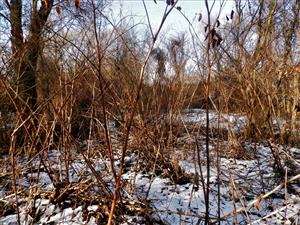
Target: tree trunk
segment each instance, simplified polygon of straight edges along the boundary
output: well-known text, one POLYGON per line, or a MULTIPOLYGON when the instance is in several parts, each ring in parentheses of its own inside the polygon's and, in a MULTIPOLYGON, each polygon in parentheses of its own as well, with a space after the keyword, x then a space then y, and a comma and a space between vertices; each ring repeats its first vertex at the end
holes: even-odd
POLYGON ((26 107, 26 111, 31 110, 35 110, 37 107, 37 102, 36 73, 38 58, 40 51, 42 51, 41 38, 42 32, 46 22, 49 16, 51 9, 53 5, 53 0, 42 1, 42 4, 39 10, 37 8, 37 1, 33 1, 33 4, 30 22, 30 27, 29 34, 26 41, 23 35, 22 22, 22 0, 11 0, 10 8, 11 30, 12 37, 11 39, 13 56, 14 58, 14 67, 17 78, 18 93, 20 98, 22 99, 21 102, 27 102, 28 107, 26 107))

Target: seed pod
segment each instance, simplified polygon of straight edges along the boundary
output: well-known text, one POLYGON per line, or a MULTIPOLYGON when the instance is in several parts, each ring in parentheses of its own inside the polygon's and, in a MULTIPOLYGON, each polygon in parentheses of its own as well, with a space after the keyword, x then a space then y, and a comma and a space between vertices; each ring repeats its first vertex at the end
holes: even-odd
POLYGON ((218 28, 220 25, 220 21, 218 19, 216 25, 218 28))
POLYGON ((155 4, 157 4, 156 0, 153 0, 155 4))
POLYGON ((182 9, 179 5, 176 9, 180 11, 182 10, 180 9, 182 9))
POLYGON ((202 14, 200 13, 198 18, 198 22, 200 22, 202 18, 202 14))
POLYGON ((233 9, 231 12, 230 18, 233 19, 234 13, 233 9))
POLYGON ((207 24, 204 29, 205 32, 207 32, 208 26, 207 24))
POLYGON ((229 21, 229 19, 227 15, 226 16, 227 21, 229 21))

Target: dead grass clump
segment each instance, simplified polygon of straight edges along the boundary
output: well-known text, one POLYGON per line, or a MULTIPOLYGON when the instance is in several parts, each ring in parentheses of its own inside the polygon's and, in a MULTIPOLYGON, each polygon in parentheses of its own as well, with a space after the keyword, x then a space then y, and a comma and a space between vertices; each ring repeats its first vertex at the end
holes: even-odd
MULTIPOLYGON (((111 203, 111 199, 107 199, 104 195, 101 195, 101 187, 98 186, 96 182, 91 179, 87 179, 74 183, 73 182, 66 185, 65 183, 57 184, 53 191, 44 191, 36 189, 27 194, 24 193, 19 196, 21 204, 22 202, 24 204, 18 206, 24 208, 26 212, 35 222, 39 222, 45 211, 41 209, 37 200, 45 200, 49 199, 48 207, 53 204, 57 208, 62 211, 67 208, 71 208, 74 210, 80 206, 81 206, 83 221, 87 223, 90 222, 92 217, 95 218, 96 224, 107 224, 111 203), (87 209, 90 206, 98 206, 95 211, 87 209), (37 206, 33 206, 35 202, 37 206)), ((123 196, 116 206, 116 210, 113 219, 115 225, 126 221, 126 216, 131 216, 142 217, 143 222, 152 220, 151 212, 147 203, 142 203, 131 199, 127 196, 123 196)), ((13 201, 10 200, 0 199, 0 216, 5 216, 15 214, 17 213, 16 206, 13 201)))
POLYGON ((139 149, 138 162, 139 171, 146 174, 151 174, 154 176, 160 176, 164 178, 168 178, 175 184, 179 184, 179 185, 193 182, 192 181, 192 176, 185 171, 179 164, 177 160, 172 159, 172 155, 175 154, 170 148, 169 152, 164 148, 164 154, 158 152, 153 149, 148 148, 146 149, 139 149))

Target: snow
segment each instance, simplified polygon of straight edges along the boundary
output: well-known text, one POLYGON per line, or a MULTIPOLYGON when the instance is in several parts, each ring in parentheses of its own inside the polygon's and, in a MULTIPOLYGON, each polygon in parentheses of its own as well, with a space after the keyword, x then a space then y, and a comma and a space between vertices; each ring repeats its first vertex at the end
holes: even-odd
MULTIPOLYGON (((245 152, 250 154, 254 153, 256 157, 247 159, 220 158, 220 208, 222 220, 221 224, 233 224, 235 218, 231 214, 227 218, 223 218, 234 211, 234 205, 239 209, 246 206, 246 213, 237 213, 238 224, 295 224, 300 223, 300 187, 299 180, 290 184, 295 191, 286 193, 284 188, 276 192, 271 196, 261 200, 258 204, 248 205, 252 201, 274 189, 282 180, 277 180, 273 168, 273 159, 272 150, 266 143, 253 143, 249 142, 242 144, 245 152), (236 188, 234 204, 230 176, 236 188)), ((187 176, 191 178, 188 183, 178 184, 164 174, 165 170, 158 176, 149 171, 136 169, 139 161, 139 154, 133 151, 125 157, 125 171, 122 178, 125 185, 122 194, 136 202, 146 200, 149 204, 153 217, 165 224, 196 224, 204 221, 205 206, 204 195, 202 185, 199 181, 200 169, 193 148, 185 155, 179 147, 172 153, 187 176)), ((31 163, 32 169, 24 166, 23 175, 19 177, 18 182, 21 186, 27 189, 26 193, 30 192, 31 188, 39 189, 40 194, 35 202, 35 206, 39 211, 39 219, 33 224, 97 224, 96 212, 100 210, 102 214, 103 209, 96 204, 90 205, 84 210, 82 205, 70 206, 70 200, 65 200, 67 207, 63 208, 61 204, 54 204, 49 197, 49 193, 54 192, 54 187, 47 172, 41 167, 39 172, 33 169, 39 165, 39 161, 36 157, 31 163), (83 218, 86 210, 90 216, 88 222, 83 218), (38 179, 38 183, 32 181, 38 179)), ((95 193, 99 192, 99 187, 90 170, 79 153, 74 150, 72 154, 72 162, 69 170, 70 182, 75 184, 81 180, 86 180, 87 184, 96 184, 93 188, 95 193)), ((213 221, 216 221, 218 208, 218 176, 214 154, 213 153, 210 175, 210 215, 213 221)), ((109 183, 109 188, 113 191, 113 180, 109 171, 110 166, 107 158, 101 157, 95 157, 90 159, 94 167, 101 175, 104 180, 109 183)), ((6 206, 15 201, 15 197, 11 189, 7 188, 9 176, 0 173, 0 213, 2 204, 6 206)), ((20 195, 19 199, 21 223, 25 225, 30 224, 33 220, 27 210, 32 207, 34 203, 30 196, 25 197, 20 195)), ((245 125, 245 117, 232 114, 221 116, 223 127, 229 126, 237 130, 245 125)), ((60 161, 61 151, 53 149, 48 152, 46 162, 51 162, 53 170, 62 172, 61 176, 64 177, 64 163, 60 161)), ((281 159, 290 157, 295 165, 300 165, 300 149, 295 147, 291 148, 278 146, 281 159)), ((124 214, 122 224, 144 224, 148 222, 140 215, 128 215, 124 214)), ((203 111, 199 110, 183 116, 184 121, 204 123, 203 111)), ((17 224, 17 214, 9 214, 0 217, 0 224, 17 224)), ((217 113, 212 113, 210 117, 213 125, 217 122, 217 113)), ((204 179, 206 180, 206 164, 200 164, 204 179)), ((18 165, 27 165, 24 158, 18 157, 18 165)), ((119 163, 119 157, 115 157, 115 168, 117 171, 119 163)), ((201 159, 205 159, 205 152, 201 151, 201 159)), ((97 142, 92 142, 88 145, 98 146, 97 142)), ((11 170, 9 164, 7 168, 8 174, 11 170)), ((285 168, 289 165, 281 165, 285 168)), ((4 171, 1 165, 0 171, 4 171)), ((182 140, 188 142, 187 138, 182 140)), ((212 152, 214 147, 210 146, 212 152)))
MULTIPOLYGON (((229 127, 232 131, 237 132, 241 130, 245 127, 246 121, 246 117, 231 113, 232 114, 220 114, 220 117, 218 113, 214 111, 210 111, 209 116, 210 126, 215 128, 218 127, 218 120, 219 122, 219 127, 222 128, 227 128, 229 127)), ((182 116, 181 114, 182 119, 186 122, 199 123, 203 126, 205 126, 206 122, 206 114, 205 110, 199 109, 190 109, 192 110, 187 110, 182 116)))

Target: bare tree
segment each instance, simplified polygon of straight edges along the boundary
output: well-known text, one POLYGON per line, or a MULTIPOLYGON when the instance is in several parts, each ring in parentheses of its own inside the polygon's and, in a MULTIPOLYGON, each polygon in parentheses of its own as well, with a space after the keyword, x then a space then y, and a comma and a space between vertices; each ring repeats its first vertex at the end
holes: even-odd
POLYGON ((40 1, 34 0, 31 7, 31 11, 28 36, 25 35, 23 24, 23 6, 26 2, 22 0, 12 0, 11 2, 5 1, 6 5, 9 10, 9 15, 11 27, 11 43, 14 62, 14 67, 17 77, 19 92, 24 101, 27 101, 28 105, 31 109, 35 109, 37 105, 36 72, 39 54, 42 50, 41 38, 43 30, 47 21, 53 6, 53 0, 40 1))

